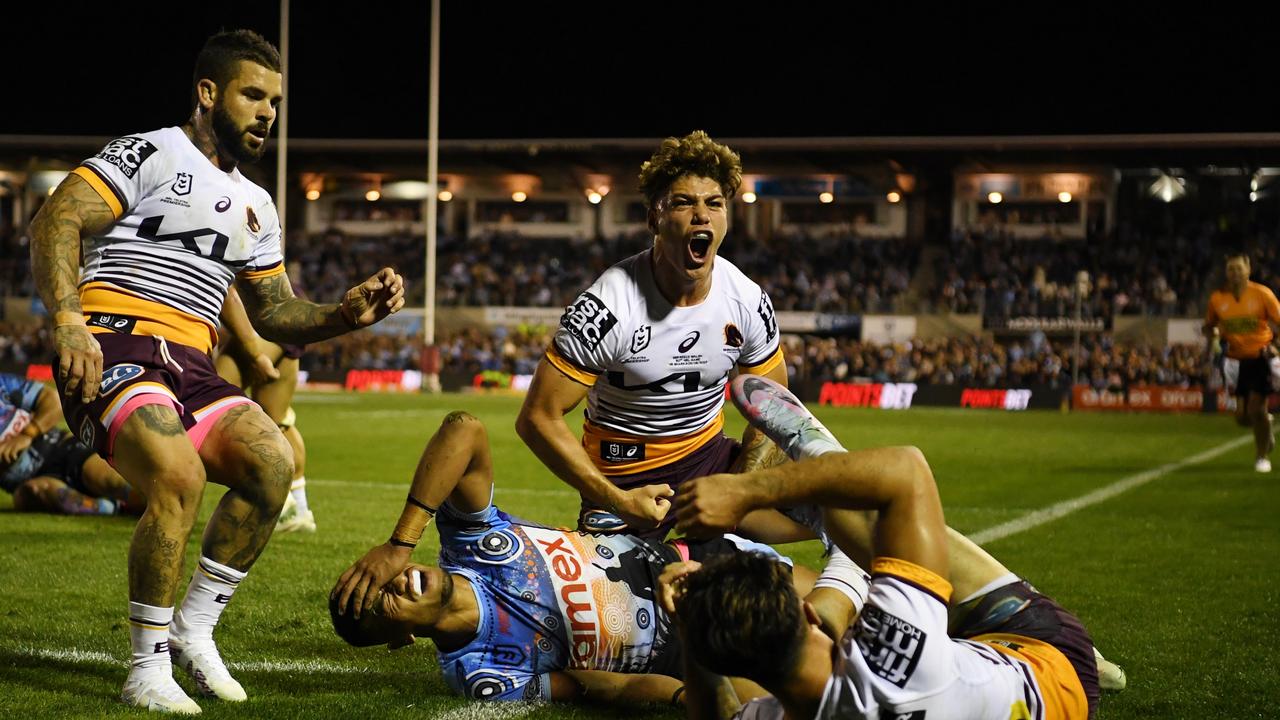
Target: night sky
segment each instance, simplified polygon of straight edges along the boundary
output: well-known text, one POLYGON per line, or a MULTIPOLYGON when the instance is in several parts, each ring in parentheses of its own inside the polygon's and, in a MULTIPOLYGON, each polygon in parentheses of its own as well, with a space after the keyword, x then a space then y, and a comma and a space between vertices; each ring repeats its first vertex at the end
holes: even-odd
MULTIPOLYGON (((914 2, 897 14, 867 12, 862 2, 750 4, 685 2, 509 3, 443 1, 441 138, 658 137, 703 128, 720 137, 1276 131, 1276 57, 1263 19, 1243 14, 1227 17, 1170 15, 1171 3, 1143 3, 1121 15, 1076 5, 1039 3, 1039 12, 935 10, 914 2)), ((124 134, 179 123, 189 114, 190 69, 204 37, 221 28, 249 27, 279 41, 278 3, 144 2, 125 4, 25 2, 2 12, 4 80, 0 88, 0 134, 124 134)), ((292 0, 290 131, 293 137, 423 138, 427 132, 429 2, 322 3, 292 0)))

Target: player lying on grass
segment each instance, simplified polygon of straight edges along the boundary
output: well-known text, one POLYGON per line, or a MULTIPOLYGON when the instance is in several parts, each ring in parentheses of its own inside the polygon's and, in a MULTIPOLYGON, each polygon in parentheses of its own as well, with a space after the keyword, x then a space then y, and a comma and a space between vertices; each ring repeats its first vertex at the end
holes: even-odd
MULTIPOLYGON (((658 542, 624 534, 608 535, 553 529, 508 516, 491 504, 494 478, 485 426, 465 412, 450 413, 422 454, 403 513, 388 543, 375 547, 343 574, 331 592, 330 608, 336 632, 353 645, 405 646, 420 636, 434 641, 445 682, 470 699, 590 699, 604 701, 679 701, 681 652, 667 616, 654 603, 656 579, 667 563, 754 548, 784 566, 787 562, 767 547, 728 536, 707 542, 658 542), (439 566, 409 564, 410 554, 433 517, 440 533, 439 566)), ((813 582, 812 574, 797 568, 798 591, 806 593, 813 582)), ((752 696, 762 691, 743 686, 752 696)))
POLYGON ((145 508, 145 499, 131 488, 124 478, 90 448, 61 427, 63 419, 60 403, 55 391, 38 382, 0 372, 0 487, 13 495, 14 509, 20 511, 80 515, 140 514, 145 508))
POLYGON ((825 446, 820 458, 743 475, 700 478, 684 485, 675 501, 679 529, 698 536, 730 530, 751 510, 793 503, 822 504, 826 528, 853 557, 865 549, 851 538, 864 537, 870 527, 870 546, 875 556, 870 597, 855 622, 830 633, 830 618, 849 616, 846 597, 818 590, 803 602, 792 588, 778 581, 769 563, 747 555, 671 565, 660 579, 660 603, 675 618, 686 648, 687 707, 691 718, 916 718, 1067 719, 1092 717, 1100 691, 1091 640, 1078 619, 1016 577, 973 543, 959 543, 946 525, 933 475, 921 452, 913 448, 883 448, 844 452, 786 390, 759 379, 734 383, 750 418, 781 446, 800 456, 820 452, 798 452, 798 445, 825 446), (743 705, 714 673, 751 678, 773 694, 743 705), (966 564, 967 584, 985 583, 976 594, 949 606, 953 594, 951 557, 966 564), (948 609, 953 618, 948 638, 948 609))

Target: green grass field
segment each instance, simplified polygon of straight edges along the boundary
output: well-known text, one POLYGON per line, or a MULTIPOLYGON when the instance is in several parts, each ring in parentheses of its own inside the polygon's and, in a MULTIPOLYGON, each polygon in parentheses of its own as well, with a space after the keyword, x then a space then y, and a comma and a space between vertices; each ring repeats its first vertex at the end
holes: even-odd
MULTIPOLYGON (((1128 670, 1129 690, 1102 698, 1101 718, 1275 718, 1280 711, 1280 528, 1280 476, 1253 473, 1249 443, 1208 460, 1176 468, 1122 494, 986 545, 995 555, 1080 616, 1102 650, 1128 670)), ((337 575, 372 545, 389 536, 422 445, 449 409, 466 408, 488 424, 495 457, 498 506, 536 520, 569 525, 576 519, 577 495, 545 471, 512 431, 518 398, 465 396, 431 397, 305 394, 295 403, 308 447, 309 496, 319 524, 318 534, 276 536, 226 611, 217 636, 222 653, 251 696, 247 706, 201 701, 207 717, 611 718, 624 712, 593 707, 470 705, 451 695, 441 679, 429 641, 397 652, 348 648, 330 630, 325 598, 337 575)), ((1244 433, 1223 417, 935 410, 822 410, 818 414, 849 447, 913 443, 925 451, 939 481, 949 523, 968 534, 978 532, 1240 438, 1244 433)), ((7 495, 0 496, 0 703, 5 719, 124 716, 138 714, 117 702, 128 653, 125 555, 134 522, 126 518, 75 518, 16 514, 7 495)), ((187 560, 188 574, 197 556, 199 532, 222 489, 210 486, 187 560)), ((819 548, 811 543, 782 548, 803 564, 816 565, 819 548)), ((430 530, 415 557, 430 563, 438 547, 430 530)), ((661 707, 626 711, 627 716, 665 718, 679 715, 661 707)))

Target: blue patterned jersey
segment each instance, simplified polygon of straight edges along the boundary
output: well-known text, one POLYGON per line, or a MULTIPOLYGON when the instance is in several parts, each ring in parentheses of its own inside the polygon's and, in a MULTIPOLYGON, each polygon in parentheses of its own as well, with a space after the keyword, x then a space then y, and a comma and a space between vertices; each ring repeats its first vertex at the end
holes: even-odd
POLYGON ((478 513, 462 513, 445 504, 436 520, 441 540, 440 569, 469 579, 481 610, 476 637, 462 649, 438 654, 446 683, 462 695, 476 700, 548 698, 550 693, 549 673, 570 668, 633 673, 679 674, 681 667, 677 634, 655 600, 656 580, 665 564, 679 559, 679 553, 670 546, 625 535, 608 536, 552 529, 513 518, 491 505, 478 513))
POLYGON ((45 386, 38 382, 27 380, 15 375, 0 373, 0 441, 22 430, 30 420, 36 405, 37 398, 45 386))

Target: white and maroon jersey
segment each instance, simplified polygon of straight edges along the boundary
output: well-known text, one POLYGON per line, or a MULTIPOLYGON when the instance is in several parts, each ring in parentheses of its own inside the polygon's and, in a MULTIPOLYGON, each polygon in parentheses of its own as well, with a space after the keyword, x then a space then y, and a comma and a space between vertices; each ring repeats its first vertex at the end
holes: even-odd
POLYGON ((284 272, 279 219, 270 195, 235 169, 225 173, 198 150, 181 128, 172 127, 113 140, 100 153, 86 160, 73 172, 88 183, 110 207, 117 220, 98 235, 88 239, 84 247, 84 269, 80 284, 81 302, 94 332, 110 332, 115 322, 208 352, 216 342, 218 318, 226 293, 236 276, 264 277, 284 272))
POLYGON ((659 291, 653 274, 650 249, 614 265, 567 307, 546 357, 551 364, 570 377, 590 387, 583 444, 588 454, 605 475, 625 475, 664 466, 689 454, 722 431, 726 383, 735 367, 764 375, 783 361, 773 307, 766 293, 724 257, 714 259, 711 290, 701 304, 685 307, 673 306, 659 291))
MULTIPOLYGON (((879 558, 873 565, 873 579, 868 604, 837 646, 834 671, 825 688, 815 720, 1086 720, 1089 706, 1081 683, 1072 665, 1059 650, 1041 641, 1016 635, 984 635, 967 641, 947 637, 949 584, 930 571, 902 560, 879 558)), ((780 701, 770 696, 747 703, 736 717, 742 720, 782 720, 785 714, 780 701)))

